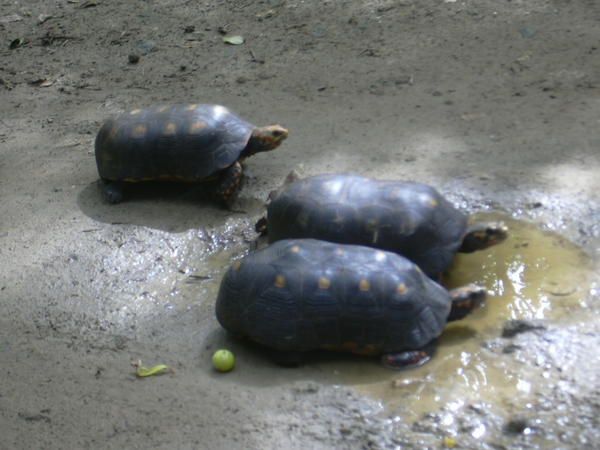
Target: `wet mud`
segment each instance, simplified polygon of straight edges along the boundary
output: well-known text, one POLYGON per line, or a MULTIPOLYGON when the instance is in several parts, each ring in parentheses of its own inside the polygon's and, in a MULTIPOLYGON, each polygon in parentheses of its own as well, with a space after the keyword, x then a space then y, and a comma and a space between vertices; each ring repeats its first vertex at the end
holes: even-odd
POLYGON ((599 282, 600 240, 600 135, 598 2, 393 0, 339 1, 40 1, 0 1, 0 327, 0 448, 175 449, 357 449, 596 449, 600 440, 599 282), (232 261, 246 253, 256 236, 252 229, 267 197, 293 168, 305 174, 352 172, 381 179, 412 180, 432 184, 465 212, 501 211, 516 232, 505 244, 481 253, 458 256, 447 283, 481 282, 493 293, 483 309, 446 329, 433 361, 419 369, 403 373, 383 370, 375 360, 343 355, 317 354, 298 370, 281 369, 262 350, 231 338, 215 323, 214 302, 221 274, 232 261), (290 137, 276 152, 256 155, 247 160, 246 183, 231 212, 203 201, 201 188, 161 185, 132 188, 130 200, 114 207, 101 201, 93 141, 103 121, 119 112, 154 104, 192 102, 221 103, 256 125, 278 122, 290 129, 290 137), (212 369, 211 354, 223 346, 237 354, 237 369, 223 376, 212 369), (145 365, 168 364, 175 373, 140 380, 130 363, 141 359, 145 365), (225 44, 222 33, 244 36, 242 45, 225 44))

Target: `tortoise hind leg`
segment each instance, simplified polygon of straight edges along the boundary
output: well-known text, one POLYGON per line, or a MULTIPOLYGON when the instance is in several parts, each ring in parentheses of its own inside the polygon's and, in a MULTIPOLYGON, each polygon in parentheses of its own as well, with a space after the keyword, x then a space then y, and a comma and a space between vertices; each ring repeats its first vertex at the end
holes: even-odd
POLYGON ((402 352, 392 353, 386 353, 381 356, 381 362, 385 367, 396 370, 404 370, 418 367, 428 362, 434 355, 436 348, 436 340, 434 340, 422 348, 415 350, 410 350, 402 352))
POLYGON ((225 206, 230 207, 234 200, 241 186, 241 182, 243 177, 243 169, 240 162, 236 160, 236 162, 221 172, 220 177, 216 185, 212 194, 215 199, 225 204, 225 206))
POLYGON ((107 202, 111 204, 115 204, 119 203, 123 201, 123 183, 115 181, 111 181, 103 179, 101 188, 103 196, 107 202))

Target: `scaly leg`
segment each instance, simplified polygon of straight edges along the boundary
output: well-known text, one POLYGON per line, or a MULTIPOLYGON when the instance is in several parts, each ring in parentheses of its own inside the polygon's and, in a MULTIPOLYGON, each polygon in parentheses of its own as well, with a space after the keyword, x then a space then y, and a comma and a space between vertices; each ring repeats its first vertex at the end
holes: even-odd
POLYGON ((240 162, 236 160, 236 162, 221 172, 220 177, 213 194, 216 199, 223 202, 228 207, 230 207, 239 190, 243 176, 243 169, 240 162))
POLYGON ((115 181, 102 180, 102 187, 101 187, 103 195, 106 201, 111 204, 116 204, 122 202, 123 198, 123 183, 115 181))

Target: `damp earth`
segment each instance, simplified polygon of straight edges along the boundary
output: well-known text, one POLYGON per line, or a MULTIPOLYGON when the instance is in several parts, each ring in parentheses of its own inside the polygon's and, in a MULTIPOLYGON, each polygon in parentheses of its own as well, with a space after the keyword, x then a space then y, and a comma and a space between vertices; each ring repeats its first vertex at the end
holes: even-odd
POLYGON ((171 449, 439 449, 596 449, 600 440, 600 343, 598 262, 600 258, 600 127, 599 2, 513 1, 374 0, 326 1, 61 1, 0 1, 0 321, 0 448, 171 449), (273 365, 262 350, 228 337, 214 320, 214 300, 224 268, 248 252, 256 236, 253 229, 268 196, 294 168, 307 175, 331 172, 352 172, 376 178, 412 180, 432 184, 464 212, 503 217, 514 232, 506 243, 484 252, 458 256, 446 282, 451 285, 473 282, 484 284, 491 294, 485 306, 465 320, 447 327, 433 361, 418 369, 401 373, 382 369, 376 360, 337 354, 317 354, 295 371, 273 365), (128 202, 111 206, 101 201, 93 141, 103 121, 119 112, 159 104, 188 102, 221 103, 256 125, 279 123, 291 131, 279 150, 249 158, 242 193, 230 212, 202 200, 201 187, 155 185, 134 189, 128 202), (214 371, 210 357, 219 348, 230 348, 237 356, 236 369, 224 375, 214 371), (163 363, 174 369, 166 375, 137 379, 132 362, 149 367, 163 363), (241 45, 226 44, 224 36, 243 36, 241 45))

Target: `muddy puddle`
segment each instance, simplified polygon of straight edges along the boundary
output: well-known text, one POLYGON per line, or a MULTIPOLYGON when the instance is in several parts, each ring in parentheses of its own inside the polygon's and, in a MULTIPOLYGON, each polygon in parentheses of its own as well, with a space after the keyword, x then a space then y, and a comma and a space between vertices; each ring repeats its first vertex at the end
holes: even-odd
MULTIPOLYGON (((503 420, 514 404, 526 405, 545 387, 533 382, 541 375, 551 386, 557 374, 541 367, 524 365, 502 351, 511 346, 513 340, 501 338, 506 321, 513 319, 538 320, 555 324, 573 324, 585 317, 587 297, 593 282, 593 263, 583 250, 558 234, 543 231, 535 225, 503 215, 486 213, 474 216, 475 220, 503 220, 510 228, 510 237, 501 245, 468 255, 458 255, 445 283, 449 288, 474 283, 487 287, 490 294, 484 307, 462 320, 448 325, 440 339, 436 355, 432 360, 420 368, 404 371, 393 371, 380 366, 377 358, 367 358, 335 353, 320 353, 308 358, 304 366, 291 373, 273 364, 267 354, 244 341, 219 341, 221 345, 230 346, 236 352, 240 365, 252 366, 244 382, 260 384, 266 374, 277 379, 288 377, 311 380, 328 385, 351 386, 361 393, 377 400, 388 415, 401 417, 405 421, 416 421, 428 412, 443 410, 442 425, 452 425, 456 413, 467 404, 484 403, 503 420)), ((216 298, 221 276, 232 261, 241 257, 247 252, 237 246, 228 250, 214 253, 199 264, 180 288, 184 297, 195 299, 200 291, 207 300, 216 298)), ((214 318, 214 301, 203 302, 202 309, 207 317, 214 318)), ((485 429, 473 429, 473 437, 485 433, 485 429)))
MULTIPOLYGON (((579 248, 557 234, 542 231, 534 225, 496 214, 476 215, 479 220, 502 220, 510 227, 511 235, 502 245, 469 255, 458 255, 455 264, 445 282, 450 287, 471 283, 484 285, 491 293, 485 306, 464 320, 450 324, 441 337, 436 356, 421 368, 399 372, 384 369, 375 362, 352 358, 319 362, 318 367, 336 383, 353 386, 362 393, 381 401, 384 408, 391 414, 401 414, 404 419, 415 420, 426 412, 440 410, 452 411, 472 402, 485 402, 501 413, 507 404, 522 401, 525 405, 528 399, 544 386, 532 386, 533 372, 540 373, 537 367, 528 368, 514 362, 514 358, 503 358, 489 349, 490 343, 500 338, 504 324, 510 319, 542 319, 557 323, 569 323, 586 308, 584 300, 592 284, 592 264, 588 256, 579 248)), ((545 379, 556 375, 542 373, 545 379)), ((445 420, 452 421, 454 417, 450 413, 445 420)), ((507 339, 503 345, 511 344, 507 339)))

